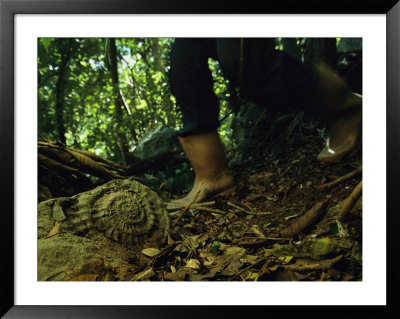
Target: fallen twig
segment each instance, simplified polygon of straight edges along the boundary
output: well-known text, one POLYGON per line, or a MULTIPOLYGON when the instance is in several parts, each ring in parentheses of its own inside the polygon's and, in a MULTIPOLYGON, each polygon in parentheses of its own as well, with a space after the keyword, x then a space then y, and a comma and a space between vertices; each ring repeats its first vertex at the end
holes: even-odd
MULTIPOLYGON (((170 202, 164 202, 164 205, 166 205, 168 210, 174 210, 179 209, 179 207, 183 208, 184 207, 187 205, 183 204, 182 204, 170 202), (171 208, 168 208, 168 205, 171 205, 171 208), (176 207, 173 207, 174 206, 176 207)), ((207 202, 193 203, 191 207, 194 208, 202 208, 205 206, 211 206, 215 204, 215 201, 211 201, 207 202)))
POLYGON ((285 229, 281 231, 280 236, 283 237, 292 237, 306 228, 320 216, 324 210, 328 202, 327 200, 323 201, 316 204, 309 210, 303 215, 296 220, 286 228, 285 229))
POLYGON ((154 256, 151 265, 152 263, 152 266, 159 262, 162 259, 172 251, 177 245, 177 243, 175 243, 168 245, 168 246, 161 250, 158 254, 154 256))
POLYGON ((311 264, 305 264, 301 265, 295 264, 283 265, 279 265, 284 268, 293 270, 301 272, 317 270, 322 270, 331 269, 333 265, 340 261, 343 257, 343 255, 339 255, 331 259, 323 260, 317 263, 311 264))
POLYGON ((278 195, 282 193, 283 194, 283 198, 286 199, 288 195, 288 194, 291 190, 293 187, 297 185, 297 182, 295 181, 291 181, 293 182, 290 182, 283 188, 281 192, 278 193, 278 195))
POLYGON ((262 258, 256 262, 245 268, 227 280, 228 281, 232 281, 245 272, 249 270, 258 265, 269 258, 271 256, 269 255, 262 258))
POLYGON ((254 214, 253 212, 246 210, 239 206, 231 202, 227 202, 228 205, 237 209, 247 214, 254 214))
POLYGON ((191 209, 199 211, 204 211, 220 214, 226 214, 226 212, 221 210, 212 208, 199 206, 194 206, 194 204, 191 208, 191 209))
POLYGON ((249 210, 249 211, 253 213, 253 209, 252 208, 248 203, 244 202, 241 203, 246 206, 249 210))
POLYGON ((360 182, 354 189, 347 199, 340 211, 338 215, 338 219, 339 221, 343 221, 347 216, 347 215, 351 209, 360 197, 362 192, 362 181, 360 181, 360 182))
POLYGON ((267 238, 263 239, 254 241, 243 241, 235 243, 237 246, 244 247, 258 247, 265 246, 269 244, 281 241, 285 241, 292 240, 289 238, 267 238))
POLYGON ((319 186, 317 188, 322 190, 323 189, 332 187, 353 177, 362 172, 362 166, 360 166, 360 167, 341 177, 340 177, 333 181, 319 186))
POLYGON ((215 201, 209 201, 207 202, 195 203, 191 206, 195 207, 200 206, 202 207, 205 206, 210 206, 215 204, 215 201))
POLYGON ((195 196, 191 202, 181 210, 181 212, 178 217, 175 221, 173 225, 174 227, 177 223, 182 217, 185 213, 185 212, 189 210, 189 209, 192 205, 197 199, 199 195, 202 190, 203 189, 200 189, 195 196))

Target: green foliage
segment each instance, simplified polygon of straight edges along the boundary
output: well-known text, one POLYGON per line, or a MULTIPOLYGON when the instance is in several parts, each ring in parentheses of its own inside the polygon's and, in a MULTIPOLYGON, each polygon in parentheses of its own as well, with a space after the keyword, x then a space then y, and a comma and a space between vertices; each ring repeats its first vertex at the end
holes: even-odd
POLYGON ((122 111, 121 123, 117 123, 114 116, 115 110, 115 100, 109 68, 108 40, 100 38, 70 39, 40 38, 38 43, 38 128, 40 133, 50 139, 60 139, 57 129, 56 106, 56 98, 57 82, 60 76, 60 66, 65 52, 69 52, 69 58, 64 76, 64 87, 62 115, 67 145, 91 151, 121 163, 115 128, 118 124, 128 143, 127 148, 132 148, 137 140, 149 128, 162 124, 174 127, 178 126, 179 117, 175 110, 175 101, 171 96, 167 75, 169 70, 168 55, 173 39, 169 38, 152 38, 116 39, 119 80, 119 90, 127 108, 122 111))
POLYGON ((48 50, 48 48, 51 43, 51 41, 52 43, 54 39, 50 38, 41 38, 40 41, 44 47, 47 52, 48 50))
POLYGON ((218 62, 209 58, 208 64, 212 74, 214 81, 213 89, 215 93, 219 100, 220 114, 220 122, 221 124, 218 131, 223 143, 229 148, 232 147, 231 138, 231 134, 232 104, 231 98, 232 92, 229 80, 225 78, 221 69, 218 62))
MULTIPOLYGON (((116 103, 117 99, 110 71, 110 39, 96 38, 39 38, 38 43, 38 128, 41 135, 53 140, 60 140, 60 134, 64 135, 68 146, 90 151, 120 163, 122 162, 122 148, 132 151, 138 139, 149 129, 160 125, 178 128, 180 124, 180 115, 175 106, 175 98, 171 95, 168 77, 170 67, 169 54, 173 38, 120 38, 115 40, 117 54, 119 93, 121 103, 116 103), (61 117, 55 106, 61 104, 56 92, 62 92, 61 117), (115 116, 119 108, 122 103, 121 116, 115 116), (62 120, 65 133, 58 126, 62 120), (121 142, 128 144, 121 147, 121 142)), ((243 141, 234 138, 233 112, 245 117, 249 105, 238 100, 238 92, 223 75, 218 63, 210 59, 209 64, 214 80, 214 91, 220 102, 220 125, 219 132, 226 147, 231 149, 243 141)), ((303 38, 284 39, 278 38, 276 44, 277 49, 289 50, 303 58, 307 40, 303 38)), ((157 180, 168 180, 172 176, 179 176, 168 171, 164 172, 165 176, 155 176, 157 180)), ((185 182, 179 183, 171 187, 180 188, 185 182)), ((254 130, 251 125, 250 134, 254 130)))
POLYGON ((165 190, 171 193, 181 193, 185 190, 191 189, 192 185, 193 187, 194 174, 193 170, 187 162, 183 162, 166 168, 164 170, 155 172, 151 174, 149 172, 143 176, 146 178, 142 183, 149 187, 158 193, 161 190, 165 190))

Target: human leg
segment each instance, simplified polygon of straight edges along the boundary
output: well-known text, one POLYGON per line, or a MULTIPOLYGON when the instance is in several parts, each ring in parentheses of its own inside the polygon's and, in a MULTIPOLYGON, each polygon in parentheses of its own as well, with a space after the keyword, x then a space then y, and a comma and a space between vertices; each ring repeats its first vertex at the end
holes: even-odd
POLYGON ((323 150, 318 154, 317 158, 322 162, 335 162, 339 161, 357 147, 361 143, 362 123, 362 96, 352 92, 343 78, 342 78, 332 69, 324 64, 317 65, 318 73, 318 90, 313 104, 316 111, 326 120, 328 137, 326 144, 323 150))
POLYGON ((193 187, 188 195, 181 199, 172 201, 169 206, 169 208, 184 206, 188 205, 193 202, 201 202, 217 194, 228 190, 232 190, 233 178, 230 174, 226 164, 223 146, 216 130, 209 132, 194 134, 184 137, 179 137, 179 140, 184 150, 195 173, 195 178, 193 187))
POLYGON ((208 65, 208 57, 213 56, 213 41, 206 39, 177 39, 173 48, 171 56, 171 88, 183 115, 183 127, 178 133, 179 141, 194 170, 195 178, 193 188, 185 198, 170 202, 169 208, 189 204, 193 201, 198 202, 203 201, 215 194, 230 188, 234 182, 227 169, 223 147, 217 132, 218 122, 218 101, 212 89, 212 77, 208 65))
MULTIPOLYGON (((303 64, 285 51, 265 50, 263 58, 250 59, 251 63, 247 65, 252 72, 247 71, 247 77, 244 82, 249 87, 247 91, 255 102, 283 112, 302 109, 310 111, 320 116, 320 118, 326 121, 328 136, 327 142, 324 148, 317 157, 322 162, 337 162, 352 151, 361 141, 362 111, 362 97, 352 92, 347 83, 335 70, 323 63, 313 66, 303 64)), ((248 57, 252 52, 247 52, 248 57)), ((252 42, 256 45, 254 38, 252 42)), ((246 59, 244 62, 246 67, 246 59)))

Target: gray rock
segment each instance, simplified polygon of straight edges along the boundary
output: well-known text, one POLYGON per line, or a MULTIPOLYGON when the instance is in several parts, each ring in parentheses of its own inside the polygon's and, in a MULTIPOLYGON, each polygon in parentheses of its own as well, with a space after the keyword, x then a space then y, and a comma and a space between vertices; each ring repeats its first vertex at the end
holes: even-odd
POLYGON ((139 160, 149 160, 161 157, 167 154, 181 151, 181 149, 175 134, 175 130, 173 128, 160 126, 154 129, 151 129, 143 135, 143 137, 139 140, 137 145, 133 152, 133 157, 139 160))
POLYGON ((129 280, 130 275, 135 268, 127 262, 133 256, 132 252, 125 248, 109 242, 105 238, 96 240, 97 241, 67 233, 66 233, 47 238, 42 238, 38 240, 38 281, 68 281, 80 275, 91 275, 99 280, 111 280, 109 279, 129 280))

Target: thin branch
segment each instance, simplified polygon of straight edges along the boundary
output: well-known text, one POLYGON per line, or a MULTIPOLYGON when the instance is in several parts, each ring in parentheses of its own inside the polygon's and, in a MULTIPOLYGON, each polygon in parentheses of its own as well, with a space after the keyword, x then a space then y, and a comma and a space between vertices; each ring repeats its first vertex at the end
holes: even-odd
POLYGON ((175 221, 173 225, 175 226, 177 223, 182 217, 185 213, 185 212, 189 210, 189 209, 192 205, 197 199, 199 195, 202 190, 201 188, 197 193, 196 195, 190 203, 181 210, 181 212, 178 217, 175 221))
POLYGON ((269 255, 262 258, 256 262, 245 268, 227 280, 228 281, 232 281, 241 275, 245 272, 253 268, 258 265, 264 261, 265 261, 271 256, 269 255))
POLYGON ((323 190, 321 189, 329 188, 335 186, 340 183, 345 181, 357 175, 362 172, 362 166, 361 166, 356 169, 345 175, 329 183, 324 184, 317 187, 317 188, 323 190))
POLYGON ((247 214, 254 214, 254 213, 244 209, 237 205, 231 202, 227 202, 228 205, 237 209, 247 214))

